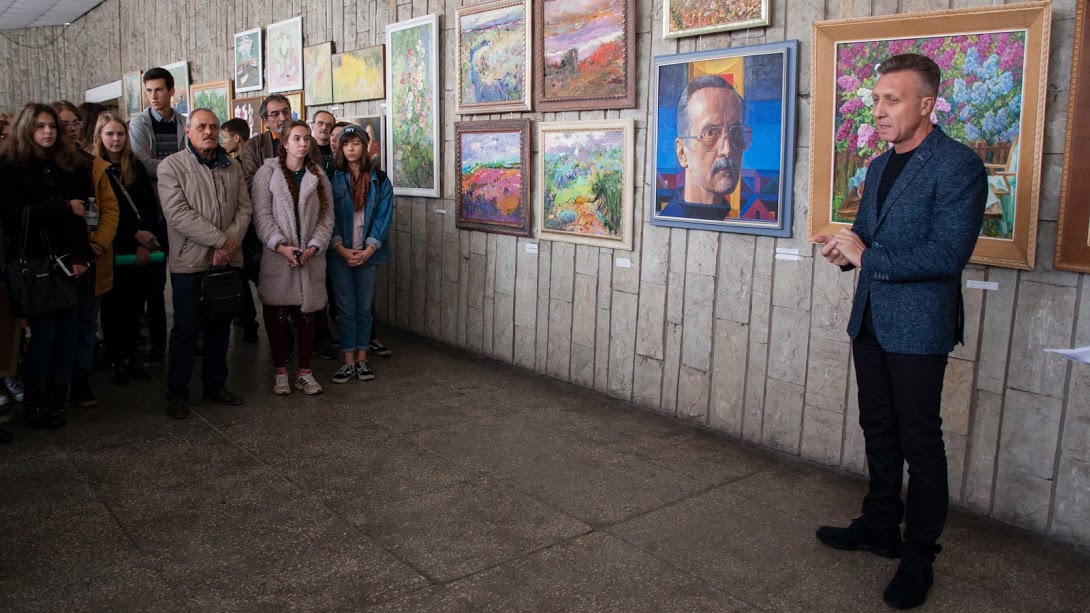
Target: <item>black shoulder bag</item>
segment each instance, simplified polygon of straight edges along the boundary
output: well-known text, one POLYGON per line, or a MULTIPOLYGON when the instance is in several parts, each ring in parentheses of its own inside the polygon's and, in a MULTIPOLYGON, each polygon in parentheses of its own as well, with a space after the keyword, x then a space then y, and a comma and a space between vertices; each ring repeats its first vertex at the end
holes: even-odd
POLYGON ((78 301, 78 291, 75 277, 69 276, 54 253, 47 235, 42 231, 41 238, 48 252, 48 256, 28 259, 26 255, 29 228, 30 206, 24 208, 22 215, 21 242, 19 257, 4 266, 13 313, 21 317, 57 312, 76 305, 78 301))

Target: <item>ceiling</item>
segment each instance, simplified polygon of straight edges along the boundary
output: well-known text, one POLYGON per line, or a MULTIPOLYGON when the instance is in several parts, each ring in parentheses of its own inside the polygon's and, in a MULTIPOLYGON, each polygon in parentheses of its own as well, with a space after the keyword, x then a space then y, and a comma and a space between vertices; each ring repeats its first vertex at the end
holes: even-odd
POLYGON ((63 25, 74 21, 104 0, 0 0, 0 30, 16 29, 20 28, 63 25))

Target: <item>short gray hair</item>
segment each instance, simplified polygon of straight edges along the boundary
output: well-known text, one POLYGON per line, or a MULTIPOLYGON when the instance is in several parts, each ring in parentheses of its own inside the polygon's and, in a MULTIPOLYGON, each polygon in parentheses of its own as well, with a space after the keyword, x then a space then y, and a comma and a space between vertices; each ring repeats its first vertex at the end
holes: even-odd
POLYGON ((688 111, 688 104, 691 98, 697 91, 707 88, 727 90, 736 96, 741 110, 742 117, 744 121, 745 108, 742 98, 731 84, 719 75, 710 74, 697 77, 687 83, 680 96, 677 109, 677 124, 678 136, 688 136, 690 117, 688 111))

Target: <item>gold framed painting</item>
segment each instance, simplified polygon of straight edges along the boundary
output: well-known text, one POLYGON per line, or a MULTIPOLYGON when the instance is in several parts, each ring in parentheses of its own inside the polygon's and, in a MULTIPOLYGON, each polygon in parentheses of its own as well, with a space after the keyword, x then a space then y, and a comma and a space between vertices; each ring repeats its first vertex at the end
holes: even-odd
POLYGON ((1068 126, 1064 151, 1064 169, 1054 263, 1056 269, 1090 273, 1090 200, 1087 196, 1090 192, 1090 128, 1084 119, 1090 111, 1090 37, 1087 31, 1087 3, 1081 0, 1078 4, 1068 110, 1068 126))
POLYGON ((306 120, 305 105, 305 99, 304 94, 301 90, 297 92, 285 93, 281 94, 287 98, 291 107, 292 115, 292 120, 306 120))
POLYGON ((877 138, 870 110, 871 90, 877 78, 875 68, 883 59, 902 53, 920 53, 935 60, 943 74, 931 121, 948 135, 972 148, 982 159, 988 174, 988 200, 980 235, 971 262, 1029 270, 1034 267, 1039 199, 1051 8, 1050 1, 1023 4, 821 22, 813 24, 814 49, 811 64, 810 207, 809 235, 832 234, 854 223, 868 164, 887 149, 877 138))
POLYGON ((190 90, 194 109, 205 108, 215 112, 220 125, 233 117, 231 105, 232 100, 231 93, 232 79, 191 85, 190 90))
POLYGON ((709 2, 705 0, 663 0, 663 38, 680 38, 755 27, 763 27, 770 25, 769 0, 736 0, 729 2, 709 2))

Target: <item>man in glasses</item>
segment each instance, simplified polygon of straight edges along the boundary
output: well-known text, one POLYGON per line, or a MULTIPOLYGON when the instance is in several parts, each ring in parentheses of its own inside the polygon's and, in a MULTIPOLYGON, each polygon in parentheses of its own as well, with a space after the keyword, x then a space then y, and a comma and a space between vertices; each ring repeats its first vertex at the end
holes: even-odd
POLYGON ((244 145, 240 158, 248 190, 252 184, 252 177, 266 160, 277 156, 279 151, 279 136, 283 128, 292 118, 291 102, 284 96, 279 94, 273 94, 266 98, 261 105, 259 112, 267 127, 267 131, 259 135, 253 136, 244 145))
POLYGON ((680 95, 677 114, 678 137, 675 142, 675 149, 680 165, 685 169, 683 186, 661 212, 661 216, 708 220, 724 220, 731 210, 730 196, 738 186, 743 152, 750 146, 751 130, 744 124, 745 108, 743 99, 727 81, 718 75, 705 75, 690 80, 680 95))

